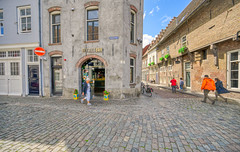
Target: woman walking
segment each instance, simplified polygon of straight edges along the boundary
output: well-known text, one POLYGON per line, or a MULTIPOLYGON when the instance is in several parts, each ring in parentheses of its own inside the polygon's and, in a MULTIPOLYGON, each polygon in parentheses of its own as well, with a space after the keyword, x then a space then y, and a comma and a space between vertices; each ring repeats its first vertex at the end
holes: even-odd
POLYGON ((85 98, 81 99, 81 103, 84 103, 84 100, 87 100, 87 105, 89 106, 93 105, 90 103, 91 97, 91 90, 90 79, 88 78, 86 78, 86 80, 83 85, 83 90, 82 94, 84 97, 85 98))
POLYGON ((222 98, 222 100, 223 98, 225 102, 227 102, 227 98, 225 98, 220 94, 229 93, 229 91, 223 87, 223 85, 222 81, 221 81, 217 78, 215 78, 215 83, 216 89, 215 93, 216 101, 218 101, 218 96, 222 98))

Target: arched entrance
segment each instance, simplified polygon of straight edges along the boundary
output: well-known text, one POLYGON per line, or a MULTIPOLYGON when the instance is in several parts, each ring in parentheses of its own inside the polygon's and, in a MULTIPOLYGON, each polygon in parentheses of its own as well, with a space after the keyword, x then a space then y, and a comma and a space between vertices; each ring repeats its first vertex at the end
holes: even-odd
POLYGON ((83 83, 87 77, 90 78, 91 81, 92 91, 95 96, 99 96, 103 95, 103 91, 105 90, 105 68, 107 65, 104 59, 99 56, 93 55, 88 55, 90 56, 86 56, 80 59, 76 65, 77 66, 79 70, 79 75, 78 73, 79 79, 79 90, 83 91, 82 90, 82 87, 83 83))

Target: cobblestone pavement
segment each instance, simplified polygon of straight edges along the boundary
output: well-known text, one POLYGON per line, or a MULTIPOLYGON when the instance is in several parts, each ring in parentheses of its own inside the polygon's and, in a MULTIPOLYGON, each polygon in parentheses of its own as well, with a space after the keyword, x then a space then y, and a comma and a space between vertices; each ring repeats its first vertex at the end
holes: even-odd
MULTIPOLYGON (((56 98, 47 98, 29 97, 25 98, 0 96, 0 151, 4 152, 13 151, 23 152, 34 151, 51 151, 55 152, 62 151, 105 151, 109 152, 134 151, 150 151, 154 152, 161 151, 172 152, 181 151, 224 151, 229 152, 233 151, 237 152, 240 151, 240 109, 239 105, 218 102, 214 105, 207 103, 201 103, 199 98, 194 97, 178 98, 163 98, 155 93, 152 98, 144 96, 136 99, 121 101, 109 101, 109 103, 102 101, 93 100, 93 106, 89 107, 76 101, 56 98)), ((167 95, 167 92, 162 94, 167 95)))

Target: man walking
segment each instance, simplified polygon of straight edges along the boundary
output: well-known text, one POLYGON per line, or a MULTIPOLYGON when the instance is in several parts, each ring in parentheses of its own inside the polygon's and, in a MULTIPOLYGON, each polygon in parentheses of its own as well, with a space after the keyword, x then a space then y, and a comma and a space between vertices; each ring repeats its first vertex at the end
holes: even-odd
POLYGON ((173 78, 170 82, 171 82, 172 89, 172 93, 176 93, 177 83, 176 79, 173 78))
POLYGON ((183 90, 184 82, 182 78, 180 78, 180 89, 183 90))
POLYGON ((83 101, 86 100, 87 100, 87 105, 89 106, 93 105, 90 103, 91 95, 91 90, 90 79, 88 78, 86 78, 86 80, 83 85, 83 90, 82 95, 85 96, 82 100, 81 98, 81 103, 85 102, 83 101))
POLYGON ((215 102, 215 100, 213 100, 208 96, 209 92, 212 91, 216 90, 215 83, 212 79, 210 79, 208 75, 205 75, 202 83, 201 90, 204 90, 204 98, 202 102, 206 103, 207 98, 211 101, 212 101, 212 104, 216 103, 215 102))

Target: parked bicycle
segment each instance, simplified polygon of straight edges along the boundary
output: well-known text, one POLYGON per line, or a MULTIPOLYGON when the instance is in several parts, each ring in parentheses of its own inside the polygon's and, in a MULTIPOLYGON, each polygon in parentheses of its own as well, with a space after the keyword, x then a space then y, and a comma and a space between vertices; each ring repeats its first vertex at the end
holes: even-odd
POLYGON ((143 83, 141 83, 141 90, 142 94, 146 93, 147 96, 151 97, 152 95, 153 89, 148 86, 150 85, 146 85, 143 83))

